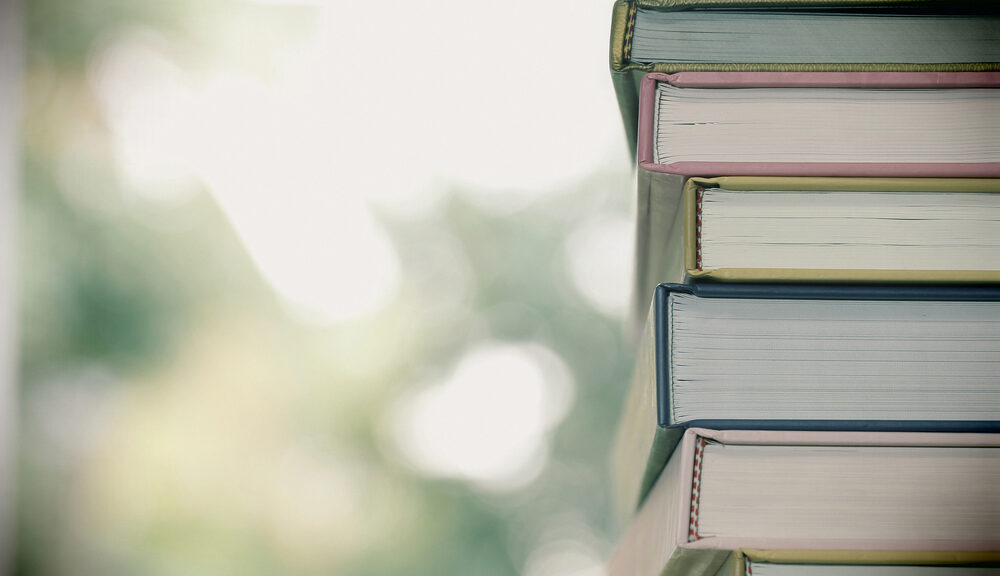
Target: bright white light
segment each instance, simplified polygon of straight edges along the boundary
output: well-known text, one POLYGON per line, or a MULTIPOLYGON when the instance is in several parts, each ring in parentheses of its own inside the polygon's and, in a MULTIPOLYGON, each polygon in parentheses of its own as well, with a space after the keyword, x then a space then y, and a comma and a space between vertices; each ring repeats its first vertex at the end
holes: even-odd
POLYGON ((543 545, 530 555, 522 572, 523 576, 602 576, 606 573, 604 564, 600 555, 596 552, 580 542, 569 540, 560 540, 543 545))
POLYGON ((565 416, 572 401, 573 383, 568 370, 560 358, 548 349, 536 344, 487 344, 468 352, 444 381, 403 399, 392 409, 390 417, 394 439, 408 459, 423 472, 435 476, 461 478, 488 489, 510 490, 527 484, 538 475, 548 458, 548 434, 565 416))
POLYGON ((204 90, 204 115, 199 119, 203 130, 215 136, 211 146, 204 147, 202 174, 263 273, 278 292, 307 315, 318 313, 322 319, 333 321, 349 320, 373 312, 383 305, 395 289, 399 275, 399 260, 383 229, 374 221, 357 189, 347 187, 358 183, 339 181, 336 165, 331 166, 326 157, 327 139, 323 125, 316 126, 307 106, 303 109, 289 108, 284 96, 257 79, 239 75, 221 75, 204 90))
MULTIPOLYGON (((358 318, 384 307, 396 290, 400 263, 382 228, 369 215, 366 203, 374 202, 397 215, 427 215, 446 189, 457 187, 483 208, 513 210, 589 177, 596 165, 627 160, 617 108, 605 65, 608 6, 605 0, 564 0, 542 3, 520 0, 487 5, 389 0, 376 3, 316 2, 314 26, 300 30, 283 45, 263 54, 250 50, 245 62, 221 49, 231 61, 218 61, 219 55, 206 54, 202 71, 184 70, 171 59, 165 41, 143 33, 128 33, 96 55, 90 76, 114 135, 114 149, 125 178, 138 194, 159 198, 189 192, 192 174, 207 182, 267 280, 291 303, 316 319, 340 321, 358 318), (252 78, 247 69, 265 70, 252 78)), ((220 46, 254 41, 242 26, 219 26, 220 46)), ((273 8, 280 29, 280 3, 273 8)))
POLYGON ((113 133, 113 147, 122 176, 133 192, 147 199, 164 202, 177 202, 189 197, 196 182, 195 167, 196 159, 192 157, 190 123, 196 107, 195 97, 184 83, 184 72, 155 47, 163 41, 148 31, 133 31, 109 46, 90 62, 88 74, 113 133))
POLYGON ((606 65, 609 4, 604 0, 511 1, 491 4, 461 4, 443 0, 416 3, 404 0, 389 0, 376 3, 330 2, 324 15, 322 35, 329 61, 312 72, 329 74, 326 81, 341 89, 331 92, 330 109, 354 143, 378 160, 379 177, 407 174, 407 182, 393 180, 373 191, 387 206, 406 199, 415 190, 428 189, 427 182, 456 185, 481 208, 511 211, 586 178, 599 166, 617 161, 627 166, 627 147, 606 65), (389 71, 371 62, 397 62, 389 71), (364 58, 345 59, 363 49, 364 58))
POLYGON ((219 72, 198 89, 190 88, 165 56, 140 41, 143 36, 131 36, 110 46, 94 66, 94 82, 113 131, 119 165, 135 183, 135 192, 178 189, 176 180, 193 170, 208 186, 232 222, 262 274, 296 311, 309 319, 334 322, 350 320, 374 312, 386 303, 398 284, 400 262, 388 238, 364 204, 364 187, 371 184, 341 167, 350 164, 351 155, 336 146, 337 133, 328 116, 315 117, 326 106, 311 93, 311 84, 274 85, 244 74, 219 72))
POLYGON ((615 318, 622 318, 627 309, 632 271, 634 227, 629 219, 622 217, 603 216, 585 221, 578 225, 567 239, 564 252, 573 287, 580 293, 590 306, 603 314, 615 318))

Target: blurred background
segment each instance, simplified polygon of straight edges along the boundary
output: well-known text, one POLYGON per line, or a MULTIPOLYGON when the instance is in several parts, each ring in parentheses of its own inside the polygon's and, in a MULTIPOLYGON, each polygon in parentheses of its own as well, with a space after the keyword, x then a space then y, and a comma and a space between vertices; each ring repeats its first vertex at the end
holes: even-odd
POLYGON ((18 81, 4 81, 20 116, 6 177, 20 182, 1 237, 17 263, 1 289, 15 307, 17 391, 4 400, 13 471, 6 481, 17 505, 7 526, 13 575, 525 575, 598 576, 617 536, 610 512, 608 453, 631 363, 621 341, 632 259, 629 159, 606 62, 611 5, 609 0, 507 0, 498 3, 206 0, 4 0, 3 51, 20 51, 18 81))

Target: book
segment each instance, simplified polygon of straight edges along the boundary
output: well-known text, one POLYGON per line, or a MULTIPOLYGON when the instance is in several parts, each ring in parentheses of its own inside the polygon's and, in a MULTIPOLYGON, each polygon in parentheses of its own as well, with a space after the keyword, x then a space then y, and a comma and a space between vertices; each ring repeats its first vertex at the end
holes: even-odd
POLYGON ((636 265, 647 271, 657 270, 643 299, 649 303, 656 282, 683 283, 702 280, 800 282, 1000 282, 1000 179, 788 178, 741 177, 691 178, 687 180, 681 195, 672 190, 657 195, 651 200, 665 205, 660 210, 673 213, 673 222, 640 238, 647 260, 636 265))
POLYGON ((622 537, 608 567, 610 575, 715 575, 738 549, 818 551, 859 551, 925 554, 929 552, 990 553, 1000 549, 1000 434, 967 434, 713 430, 693 428, 686 431, 683 440, 622 537))
MULTIPOLYGON (((861 565, 781 564, 759 563, 754 562, 745 564, 746 571, 740 575, 767 576, 995 576, 1000 575, 1000 567, 996 566, 956 565, 946 566, 936 565, 926 566, 904 565, 861 565)), ((728 576, 733 576, 731 571, 728 576)))
POLYGON ((911 551, 907 553, 879 551, 854 551, 736 550, 720 576, 933 576, 1000 576, 1000 552, 933 552, 911 551))
MULTIPOLYGON (((804 157, 772 157, 770 162, 748 162, 715 155, 718 149, 710 145, 708 161, 657 162, 666 158, 654 157, 654 139, 665 137, 655 129, 659 115, 657 92, 659 84, 695 89, 710 87, 718 93, 761 89, 776 90, 827 89, 906 93, 911 91, 936 93, 951 90, 932 86, 950 86, 963 93, 967 90, 995 95, 987 99, 995 106, 997 90, 983 86, 1000 86, 1000 73, 684 73, 675 75, 651 74, 643 79, 637 179, 636 244, 632 301, 630 313, 630 337, 637 338, 644 321, 652 290, 658 282, 677 280, 684 268, 681 260, 668 261, 660 258, 660 251, 678 218, 681 193, 689 176, 707 177, 735 175, 849 177, 992 177, 1000 175, 1000 126, 981 132, 979 128, 1000 122, 1000 112, 985 122, 963 102, 945 105, 965 117, 961 130, 956 123, 943 132, 934 131, 922 118, 915 122, 928 130, 924 138, 939 150, 961 140, 971 142, 965 132, 976 133, 991 153, 984 162, 969 162, 966 155, 922 156, 930 162, 873 162, 874 156, 853 157, 859 162, 846 162, 847 157, 827 155, 829 150, 806 161, 804 157)), ((809 123, 796 124, 782 128, 761 127, 753 132, 750 147, 756 147, 760 142, 789 140, 786 128, 799 131, 809 123)), ((867 135, 830 141, 835 148, 867 135)), ((814 133, 825 129, 813 127, 799 136, 812 140, 814 133)), ((901 123, 894 132, 910 134, 901 123)), ((869 134, 869 127, 862 127, 856 134, 869 134)), ((920 190, 920 184, 908 183, 912 190, 920 190)), ((818 150, 814 142, 809 145, 815 154, 818 150)), ((856 118, 866 118, 870 112, 864 112, 856 118)), ((877 273, 855 275, 874 277, 877 273)), ((676 142, 673 147, 682 146, 685 142, 676 142)))
POLYGON ((659 285, 656 289, 613 449, 615 501, 619 518, 627 518, 652 486, 686 427, 699 426, 722 429, 768 429, 946 431, 1000 431, 1000 286, 849 285, 700 283, 692 285, 659 285))
POLYGON ((1000 177, 1000 73, 760 73, 691 72, 672 74, 648 74, 643 78, 640 97, 638 164, 645 170, 690 176, 856 176, 885 177, 1000 177))
POLYGON ((780 2, 761 0, 618 0, 613 6, 610 48, 610 68, 626 132, 634 155, 635 150, 638 96, 641 77, 648 72, 717 71, 949 71, 998 69, 1000 59, 1000 18, 995 7, 985 2, 931 2, 890 0, 883 2, 840 0, 795 0, 780 2))

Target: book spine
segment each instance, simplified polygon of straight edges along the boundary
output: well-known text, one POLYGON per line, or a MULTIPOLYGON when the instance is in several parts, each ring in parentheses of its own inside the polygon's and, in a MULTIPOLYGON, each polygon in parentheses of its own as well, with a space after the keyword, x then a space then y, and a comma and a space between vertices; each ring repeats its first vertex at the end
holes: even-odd
POLYGON ((628 63, 631 59, 632 46, 635 29, 636 16, 638 10, 635 2, 628 5, 623 42, 622 55, 623 63, 628 63))
POLYGON ((705 188, 699 186, 696 191, 695 229, 696 261, 696 267, 698 271, 703 270, 702 247, 703 202, 705 188))
POLYGON ((668 427, 672 424, 671 411, 671 402, 672 388, 670 384, 670 372, 671 328, 672 324, 671 317, 669 290, 666 286, 676 287, 676 285, 666 285, 660 284, 654 294, 654 301, 652 309, 653 316, 654 344, 654 365, 658 423, 659 427, 668 427))
POLYGON ((707 443, 706 439, 702 437, 696 437, 695 444, 694 462, 692 471, 691 500, 688 535, 688 541, 693 542, 699 539, 698 527, 702 465, 703 461, 705 447, 707 443))

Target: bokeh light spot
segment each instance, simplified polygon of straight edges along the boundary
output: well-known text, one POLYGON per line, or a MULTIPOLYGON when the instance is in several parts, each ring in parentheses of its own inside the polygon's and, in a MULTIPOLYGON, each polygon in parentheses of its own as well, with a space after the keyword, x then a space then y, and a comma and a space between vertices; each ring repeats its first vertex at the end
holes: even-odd
POLYGON ((488 343, 470 350, 459 360, 451 374, 442 381, 403 398, 393 408, 390 414, 393 438, 406 458, 423 473, 433 476, 464 479, 482 488, 504 491, 524 486, 537 476, 548 457, 548 437, 551 430, 564 418, 572 402, 574 386, 569 370, 554 352, 538 344, 488 343))

